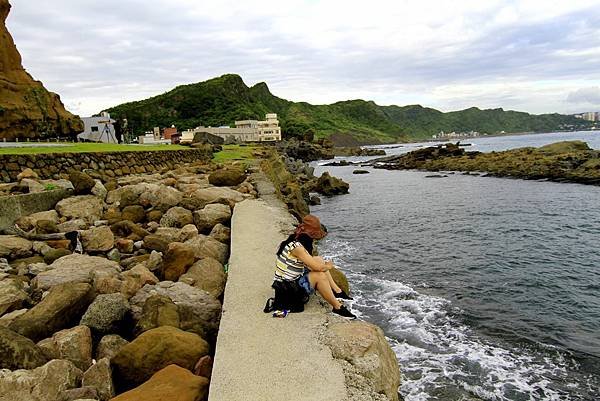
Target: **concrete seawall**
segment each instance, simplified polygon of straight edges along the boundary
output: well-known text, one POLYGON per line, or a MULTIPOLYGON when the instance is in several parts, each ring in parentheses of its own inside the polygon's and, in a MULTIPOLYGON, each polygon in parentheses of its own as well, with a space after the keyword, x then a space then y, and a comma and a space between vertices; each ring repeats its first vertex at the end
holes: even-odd
POLYGON ((232 232, 228 279, 224 295, 223 313, 218 336, 208 401, 372 401, 397 400, 398 375, 397 362, 380 329, 367 323, 347 323, 330 313, 331 308, 318 296, 312 296, 304 312, 290 315, 283 319, 263 313, 264 302, 274 294, 270 286, 273 275, 276 249, 292 230, 296 221, 288 212, 286 206, 275 197, 272 185, 263 177, 255 182, 262 199, 244 201, 235 206, 231 226, 232 232), (353 327, 373 334, 368 338, 336 339, 333 347, 328 329, 334 327, 353 327), (380 385, 383 360, 389 361, 396 379, 392 380, 391 395, 386 395, 380 385), (373 346, 377 341, 389 349, 382 352, 380 345, 373 346), (358 365, 368 366, 359 372, 358 365), (350 352, 339 356, 341 350, 350 352))

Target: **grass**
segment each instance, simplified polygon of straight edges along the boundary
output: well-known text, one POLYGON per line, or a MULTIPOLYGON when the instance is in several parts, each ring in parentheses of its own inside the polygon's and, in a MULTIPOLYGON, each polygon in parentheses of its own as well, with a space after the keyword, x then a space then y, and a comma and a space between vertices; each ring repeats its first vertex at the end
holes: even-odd
POLYGON ((237 145, 224 145, 223 150, 214 154, 213 162, 220 163, 229 161, 242 160, 250 160, 255 159, 253 152, 261 147, 254 145, 243 146, 237 145))
POLYGON ((14 148, 6 148, 0 147, 0 155, 5 154, 36 154, 59 153, 79 153, 102 152, 143 151, 178 150, 191 149, 188 147, 177 145, 133 145, 117 144, 95 143, 57 143, 64 146, 33 146, 14 148))

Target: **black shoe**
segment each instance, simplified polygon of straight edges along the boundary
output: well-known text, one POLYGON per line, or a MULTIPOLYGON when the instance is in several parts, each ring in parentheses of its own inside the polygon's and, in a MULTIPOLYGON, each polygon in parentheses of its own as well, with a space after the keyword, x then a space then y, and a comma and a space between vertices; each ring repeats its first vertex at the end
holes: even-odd
POLYGON ((358 318, 343 305, 340 305, 342 306, 338 309, 336 309, 334 308, 332 312, 342 317, 349 319, 354 319, 358 318))
POLYGON ((334 296, 339 299, 352 300, 354 299, 351 297, 342 289, 339 293, 334 292, 334 296))

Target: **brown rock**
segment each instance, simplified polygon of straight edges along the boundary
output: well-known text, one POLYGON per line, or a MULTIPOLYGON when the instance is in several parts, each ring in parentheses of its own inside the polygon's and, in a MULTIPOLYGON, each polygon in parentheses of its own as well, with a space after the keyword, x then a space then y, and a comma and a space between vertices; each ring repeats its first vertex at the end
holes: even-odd
POLYGON ((221 224, 228 223, 231 218, 231 210, 228 205, 220 204, 209 204, 202 209, 193 213, 194 223, 200 233, 207 234, 211 231, 216 224, 221 224))
POLYGON ((48 360, 42 351, 33 341, 17 333, 0 325, 0 369, 8 369, 12 370, 21 369, 32 369, 44 365, 48 360))
POLYGON ((198 236, 187 241, 185 243, 191 246, 194 252, 196 259, 201 259, 206 257, 210 257, 215 259, 224 265, 227 261, 229 257, 229 246, 218 241, 214 238, 202 235, 198 235, 198 236))
POLYGON ((138 387, 114 398, 110 401, 163 401, 167 400, 188 401, 196 401, 205 400, 208 395, 209 383, 208 379, 194 375, 188 370, 173 364, 170 364, 153 375, 149 380, 138 387))
POLYGON ((140 223, 144 221, 146 216, 145 210, 142 206, 136 205, 131 205, 125 207, 122 212, 122 216, 121 216, 123 220, 129 220, 134 223, 140 223))
POLYGON ((0 281, 0 316, 17 309, 20 309, 29 298, 28 294, 25 291, 23 282, 21 280, 8 278, 0 281))
POLYGON ((35 213, 27 216, 23 216, 18 219, 16 223, 19 227, 26 231, 28 231, 34 228, 38 220, 48 220, 58 224, 59 220, 58 213, 54 210, 50 210, 52 211, 47 211, 35 213))
POLYGON ((334 267, 329 271, 332 277, 335 282, 346 294, 350 294, 350 290, 348 281, 344 273, 338 269, 334 267))
POLYGON ((108 224, 112 225, 119 222, 119 221, 123 220, 121 211, 116 207, 113 206, 108 208, 105 212, 103 216, 103 219, 108 220, 108 224))
POLYGON ((219 223, 214 226, 209 235, 211 237, 222 243, 227 244, 231 243, 230 242, 231 232, 230 228, 225 226, 219 223))
POLYGON ((85 195, 90 194, 96 183, 94 179, 87 174, 83 172, 74 170, 69 173, 69 179, 73 185, 74 189, 74 193, 77 195, 85 195))
POLYGON ((31 255, 33 244, 32 242, 20 237, 12 235, 0 235, 0 258, 5 258, 14 259, 22 257, 27 257, 31 255))
POLYGON ((142 309, 141 316, 136 325, 135 330, 135 334, 138 335, 146 331, 162 326, 170 326, 178 328, 180 327, 180 322, 178 308, 176 304, 171 299, 166 296, 158 295, 153 295, 147 298, 142 309))
POLYGON ((56 206, 56 209, 60 215, 70 219, 80 218, 85 220, 90 224, 97 220, 103 215, 103 201, 97 197, 92 195, 80 195, 66 198, 58 202, 56 206))
POLYGON ((151 233, 149 232, 138 225, 128 220, 124 220, 115 223, 111 225, 111 229, 115 235, 121 237, 125 237, 134 241, 140 240, 144 238, 151 233))
POLYGON ((107 401, 116 395, 112 379, 112 371, 109 360, 108 358, 104 358, 97 361, 97 363, 93 365, 83 374, 82 385, 92 387, 96 389, 99 396, 100 401, 107 401))
POLYGON ((175 364, 187 369, 192 369, 200 357, 208 354, 209 346, 200 336, 169 326, 162 326, 143 333, 132 342, 122 347, 118 354, 110 360, 113 368, 116 388, 120 391, 132 388, 148 380, 154 373, 171 364, 175 364))
POLYGON ((157 284, 159 281, 155 275, 142 264, 138 264, 131 269, 123 273, 121 277, 123 281, 120 291, 126 298, 130 298, 137 293, 137 291, 147 284, 157 284))
POLYGON ((37 173, 35 172, 30 168, 25 168, 22 172, 17 175, 17 180, 20 181, 24 179, 38 179, 39 177, 37 173))
POLYGON ((49 240, 45 242, 47 243, 46 244, 53 248, 58 249, 69 249, 72 243, 68 240, 49 240))
POLYGON ((116 248, 122 253, 126 253, 128 254, 133 252, 134 246, 134 241, 129 239, 121 238, 116 241, 116 248))
POLYGON ((113 248, 114 242, 114 236, 112 231, 110 227, 106 226, 101 226, 99 227, 94 227, 88 230, 81 231, 81 240, 83 248, 86 252, 104 252, 108 251, 113 248))
POLYGON ((209 354, 200 358, 196 364, 194 368, 194 375, 205 377, 209 379, 211 378, 213 365, 213 360, 209 354))
POLYGON ((233 168, 223 169, 217 170, 208 176, 209 183, 215 186, 236 186, 242 183, 246 179, 246 175, 241 169, 233 168))
POLYGON ((36 222, 35 226, 37 234, 46 234, 55 233, 59 232, 57 225, 54 221, 48 220, 43 220, 41 219, 36 222))
POLYGON ((173 227, 180 228, 186 225, 193 223, 194 220, 192 216, 192 212, 182 207, 176 206, 171 208, 164 214, 160 220, 160 225, 164 227, 173 227))
POLYGON ((70 250, 62 248, 58 248, 60 249, 52 249, 47 252, 44 256, 44 262, 49 265, 51 264, 58 259, 64 256, 66 256, 72 254, 70 250))
POLYGON ((169 241, 162 236, 155 234, 150 234, 144 238, 144 248, 149 250, 153 250, 164 253, 167 249, 169 245, 169 241))
POLYGON ((146 217, 149 222, 159 222, 161 219, 163 215, 163 212, 159 210, 152 210, 147 213, 146 217))
POLYGON ((103 358, 111 359, 112 357, 116 355, 123 346, 129 343, 129 342, 118 335, 114 334, 103 336, 98 344, 96 352, 96 360, 99 360, 103 358))
POLYGON ((195 262, 194 250, 191 246, 183 243, 175 242, 169 244, 167 249, 163 258, 162 275, 166 281, 177 281, 178 278, 187 271, 187 269, 195 262))
POLYGON ((218 261, 210 257, 207 257, 198 261, 191 266, 186 273, 179 278, 180 281, 201 289, 208 292, 216 298, 219 298, 222 294, 225 288, 226 278, 223 265, 218 261))
POLYGON ((90 328, 84 325, 68 329, 62 330, 56 333, 50 338, 42 340, 37 344, 43 351, 46 356, 50 359, 63 359, 71 361, 76 366, 83 371, 89 368, 92 363, 92 341, 90 328))

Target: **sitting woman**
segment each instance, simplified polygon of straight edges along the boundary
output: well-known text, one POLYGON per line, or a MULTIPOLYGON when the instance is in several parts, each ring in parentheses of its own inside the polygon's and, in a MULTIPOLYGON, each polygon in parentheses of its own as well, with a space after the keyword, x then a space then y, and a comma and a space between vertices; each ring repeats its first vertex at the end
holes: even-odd
POLYGON ((301 224, 297 227, 296 231, 280 244, 277 254, 277 264, 274 278, 275 282, 280 281, 297 281, 307 294, 312 294, 316 290, 333 308, 333 312, 343 317, 353 319, 357 318, 337 299, 351 299, 334 281, 329 271, 334 267, 333 262, 325 260, 321 257, 312 256, 313 246, 313 241, 324 238, 327 233, 317 217, 313 215, 307 215, 303 219, 301 224))

